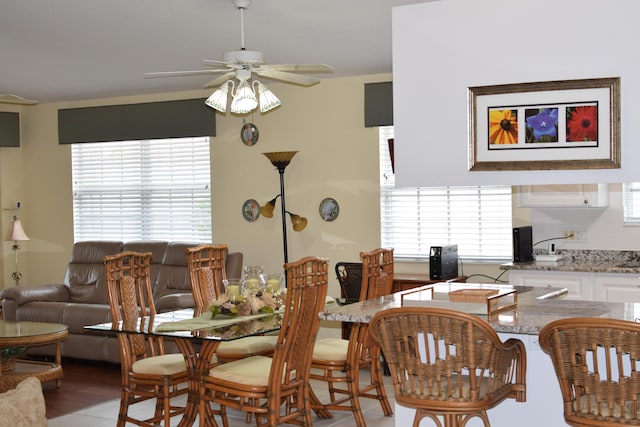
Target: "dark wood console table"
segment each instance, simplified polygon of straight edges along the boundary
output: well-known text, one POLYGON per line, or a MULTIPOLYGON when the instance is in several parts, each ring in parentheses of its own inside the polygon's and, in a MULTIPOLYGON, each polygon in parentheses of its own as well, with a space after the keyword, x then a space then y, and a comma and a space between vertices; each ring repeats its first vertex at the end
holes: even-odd
POLYGON ((394 273, 393 287, 392 290, 393 293, 406 290, 425 285, 442 282, 466 282, 467 276, 457 276, 457 277, 445 280, 431 280, 429 274, 403 273, 394 273))

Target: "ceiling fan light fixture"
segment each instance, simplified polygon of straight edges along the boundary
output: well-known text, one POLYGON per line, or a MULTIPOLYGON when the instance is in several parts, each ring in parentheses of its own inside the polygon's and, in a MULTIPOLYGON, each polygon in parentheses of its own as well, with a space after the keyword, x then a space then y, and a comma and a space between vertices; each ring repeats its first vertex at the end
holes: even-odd
POLYGON ((263 114, 264 113, 281 105, 281 101, 275 95, 275 94, 259 81, 255 80, 252 85, 257 88, 260 110, 263 114))
POLYGON ((254 110, 258 107, 258 101, 254 92, 249 84, 246 80, 242 80, 239 85, 233 98, 230 109, 232 113, 239 114, 247 114, 254 110))
POLYGON ((229 80, 223 84, 215 90, 209 98, 205 102, 206 105, 222 113, 225 113, 227 108, 229 83, 233 86, 233 81, 229 80))

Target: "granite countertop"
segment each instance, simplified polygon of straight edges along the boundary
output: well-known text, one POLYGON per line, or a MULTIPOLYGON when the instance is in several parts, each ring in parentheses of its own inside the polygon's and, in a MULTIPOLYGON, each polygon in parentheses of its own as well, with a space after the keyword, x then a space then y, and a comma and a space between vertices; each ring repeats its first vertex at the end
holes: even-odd
MULTIPOLYGON (((518 334, 537 335, 542 327, 553 320, 570 317, 603 317, 634 321, 640 318, 640 304, 626 303, 608 303, 596 301, 570 300, 563 296, 567 289, 548 287, 512 287, 505 285, 462 283, 443 283, 435 285, 434 300, 428 300, 424 291, 425 299, 404 299, 404 306, 434 306, 469 312, 487 320, 497 332, 518 334), (483 288, 514 289, 518 292, 517 307, 487 316, 486 309, 478 311, 480 305, 473 303, 449 303, 448 292, 462 288, 483 288)), ((336 307, 323 311, 319 315, 322 320, 368 323, 377 312, 391 308, 403 306, 403 295, 416 290, 395 293, 379 298, 336 307)), ((428 289, 428 286, 415 289, 428 289)))
POLYGON ((623 273, 636 274, 640 273, 640 252, 636 251, 587 250, 564 250, 556 252, 562 256, 562 259, 555 261, 537 261, 518 263, 509 263, 501 265, 499 269, 506 270, 516 269, 521 270, 583 272, 618 273, 623 273))

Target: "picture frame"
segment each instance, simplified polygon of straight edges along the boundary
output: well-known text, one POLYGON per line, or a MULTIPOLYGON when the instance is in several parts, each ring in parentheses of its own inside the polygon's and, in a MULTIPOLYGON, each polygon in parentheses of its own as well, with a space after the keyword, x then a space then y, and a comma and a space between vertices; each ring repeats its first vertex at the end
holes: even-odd
POLYGON ((621 167, 620 136, 620 77, 538 82, 472 87, 468 88, 469 116, 469 171, 543 170, 612 169, 621 167))

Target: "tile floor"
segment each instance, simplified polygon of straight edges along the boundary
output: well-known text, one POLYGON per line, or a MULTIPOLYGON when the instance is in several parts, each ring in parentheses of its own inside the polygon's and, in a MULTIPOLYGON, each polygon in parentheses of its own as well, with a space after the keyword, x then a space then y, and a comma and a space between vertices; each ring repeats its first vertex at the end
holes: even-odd
MULTIPOLYGON (((60 417, 49 420, 48 427, 89 427, 115 426, 119 405, 119 400, 113 400, 60 417)), ((394 417, 385 417, 378 402, 371 399, 360 399, 363 412, 368 427, 395 427, 394 417)), ((335 411, 333 419, 321 419, 314 415, 314 426, 321 427, 337 426, 339 427, 354 426, 354 421, 350 411, 335 411)), ((230 427, 247 427, 255 424, 246 424, 244 414, 230 411, 229 422, 230 427)), ((327 401, 326 385, 312 380, 312 387, 322 401, 327 401)), ((392 408, 394 407, 393 393, 389 377, 384 377, 386 388, 392 408)), ((152 405, 146 402, 137 406, 136 410, 141 410, 148 414, 152 412, 152 405)), ((366 371, 362 371, 361 376, 362 381, 367 380, 366 371)), ((174 418, 175 424, 177 424, 177 418, 174 418)))

